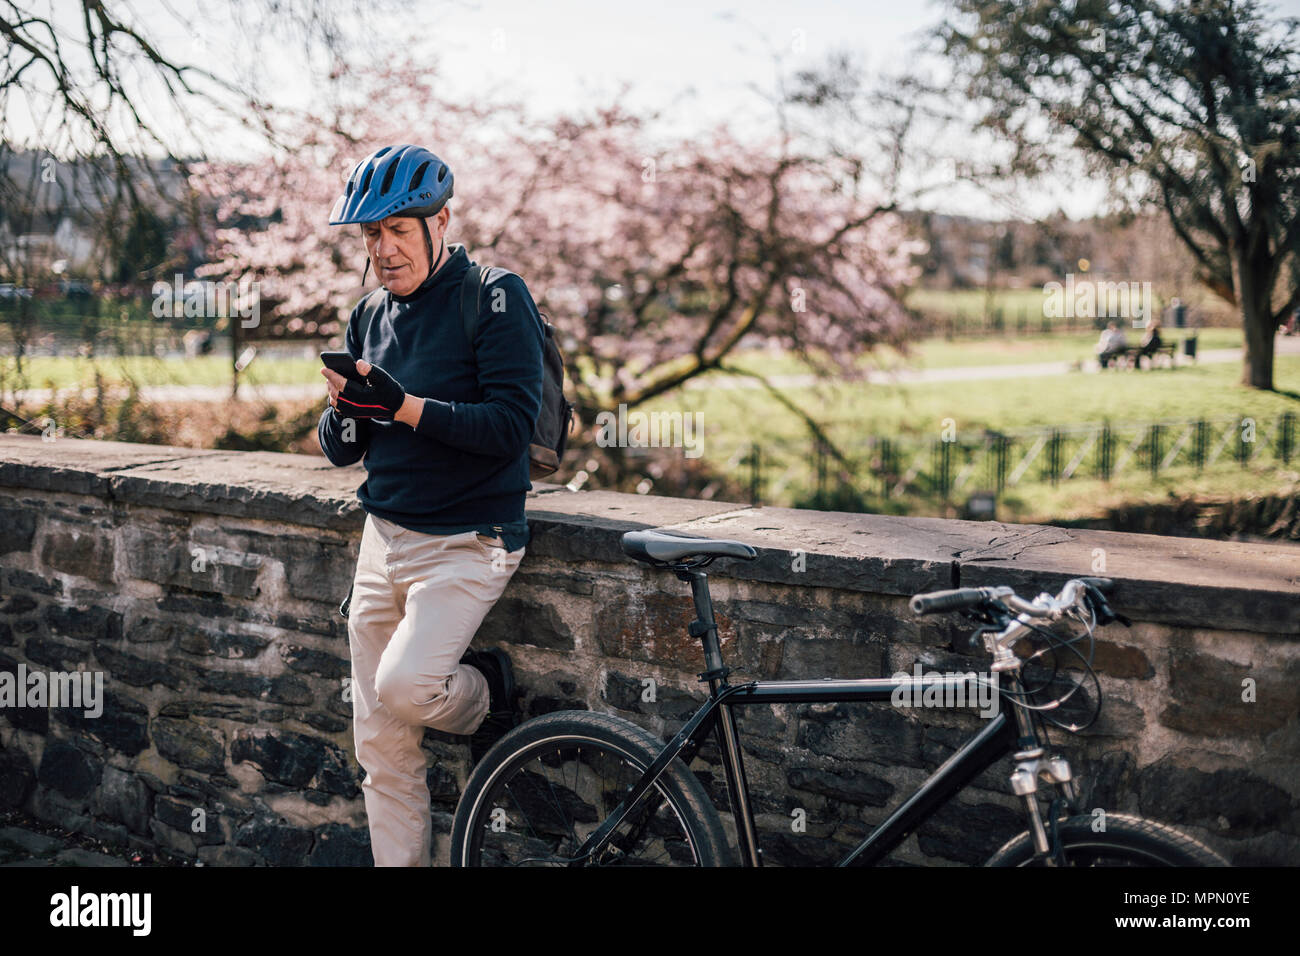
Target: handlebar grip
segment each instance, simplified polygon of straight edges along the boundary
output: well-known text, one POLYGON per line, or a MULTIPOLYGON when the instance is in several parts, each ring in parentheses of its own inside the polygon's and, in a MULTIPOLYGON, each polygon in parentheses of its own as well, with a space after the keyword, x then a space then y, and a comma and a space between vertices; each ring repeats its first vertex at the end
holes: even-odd
POLYGON ((914 613, 921 615, 955 610, 981 603, 988 599, 981 588, 961 588, 915 595, 911 598, 909 606, 914 613))
POLYGON ((1114 589, 1114 583, 1113 579, 1098 577, 1084 577, 1079 579, 1096 588, 1103 593, 1108 593, 1114 589))

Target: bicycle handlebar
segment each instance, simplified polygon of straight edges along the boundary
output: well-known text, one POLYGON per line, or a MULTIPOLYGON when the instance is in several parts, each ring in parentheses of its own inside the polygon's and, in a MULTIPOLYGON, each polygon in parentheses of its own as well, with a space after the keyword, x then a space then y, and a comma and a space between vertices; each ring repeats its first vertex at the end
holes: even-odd
POLYGON ((1052 617, 1075 605, 1090 586, 1103 594, 1113 589, 1114 583, 1111 579, 1095 577, 1069 579, 1056 597, 1044 593, 1031 602, 1019 597, 1007 586, 951 589, 914 595, 908 603, 912 611, 920 615, 939 613, 977 606, 992 601, 999 601, 1018 612, 1035 617, 1052 617))
POLYGON ((959 588, 961 589, 944 590, 915 595, 910 599, 910 607, 913 612, 920 615, 945 612, 979 604, 989 599, 992 595, 987 595, 985 588, 959 588))

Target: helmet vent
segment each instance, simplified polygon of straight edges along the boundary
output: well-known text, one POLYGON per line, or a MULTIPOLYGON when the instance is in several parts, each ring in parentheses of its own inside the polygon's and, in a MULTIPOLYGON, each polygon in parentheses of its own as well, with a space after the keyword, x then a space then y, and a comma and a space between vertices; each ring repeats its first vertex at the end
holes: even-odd
POLYGON ((380 195, 386 195, 389 191, 397 170, 398 163, 394 162, 388 168, 382 181, 379 191, 380 195))
POLYGON ((431 161, 425 161, 417 168, 412 178, 408 187, 408 191, 414 191, 421 183, 431 161))
POLYGON ((368 191, 371 180, 373 176, 374 170, 373 168, 368 168, 364 179, 359 187, 359 191, 364 194, 368 191))

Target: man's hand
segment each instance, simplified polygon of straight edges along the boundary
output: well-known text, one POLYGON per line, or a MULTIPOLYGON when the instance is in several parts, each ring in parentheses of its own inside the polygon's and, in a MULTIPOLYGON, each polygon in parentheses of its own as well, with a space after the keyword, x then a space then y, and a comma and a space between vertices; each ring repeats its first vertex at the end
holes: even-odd
POLYGON ((329 384, 330 403, 341 416, 359 419, 391 420, 404 403, 406 395, 401 385, 379 366, 374 366, 363 360, 356 360, 356 371, 366 379, 364 383, 350 381, 328 369, 321 369, 329 384))
POLYGON ((395 420, 415 428, 424 405, 417 397, 406 394, 402 386, 380 367, 372 365, 364 360, 356 360, 356 371, 368 379, 367 386, 351 382, 332 370, 324 368, 320 371, 326 379, 329 392, 329 403, 341 417, 358 419, 395 420))

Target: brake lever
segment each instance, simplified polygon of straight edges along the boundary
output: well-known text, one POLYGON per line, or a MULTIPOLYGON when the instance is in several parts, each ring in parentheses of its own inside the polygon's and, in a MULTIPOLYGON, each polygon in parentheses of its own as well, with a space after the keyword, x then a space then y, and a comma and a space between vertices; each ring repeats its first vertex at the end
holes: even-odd
MULTIPOLYGON (((986 625, 977 628, 966 638, 964 650, 968 652, 978 651, 983 649, 983 638, 986 633, 1001 631, 1001 628, 991 625, 986 625)), ((954 647, 953 651, 959 650, 954 647)))
POLYGON ((980 625, 963 641, 964 649, 953 645, 959 642, 950 642, 950 647, 954 652, 969 651, 978 651, 983 649, 982 639, 984 634, 991 631, 1003 631, 1011 618, 1010 610, 999 600, 991 599, 973 608, 964 609, 960 612, 962 616, 980 625))
POLYGON ((1113 610, 1109 605, 1101 591, 1093 585, 1085 582, 1085 592, 1093 611, 1097 618, 1098 626, 1105 626, 1113 622, 1117 621, 1127 627, 1131 627, 1131 619, 1113 610))
POLYGON ((980 604, 962 609, 959 613, 969 620, 985 625, 998 626, 1000 622, 999 615, 1007 612, 1005 606, 999 601, 995 599, 987 599, 980 604))

